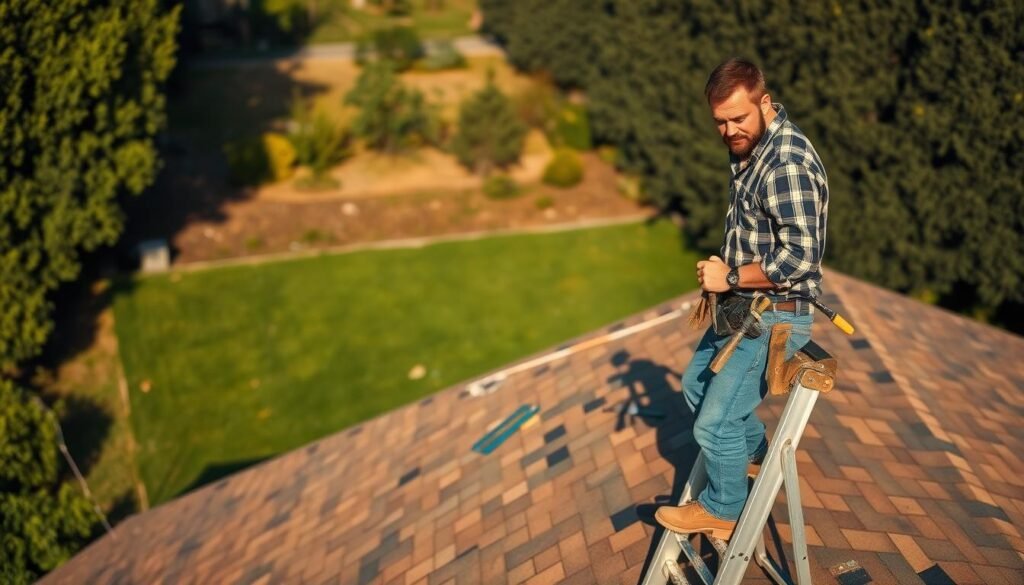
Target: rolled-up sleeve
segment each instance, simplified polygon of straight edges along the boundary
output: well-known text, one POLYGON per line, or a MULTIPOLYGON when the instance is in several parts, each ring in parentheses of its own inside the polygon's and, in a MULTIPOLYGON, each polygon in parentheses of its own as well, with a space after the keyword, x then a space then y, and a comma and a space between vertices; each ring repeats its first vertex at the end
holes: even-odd
POLYGON ((787 289, 819 268, 821 235, 819 231, 819 221, 821 206, 821 199, 818 186, 809 169, 799 164, 784 164, 770 171, 766 178, 763 206, 775 237, 774 245, 761 260, 761 267, 768 279, 783 289, 787 289))

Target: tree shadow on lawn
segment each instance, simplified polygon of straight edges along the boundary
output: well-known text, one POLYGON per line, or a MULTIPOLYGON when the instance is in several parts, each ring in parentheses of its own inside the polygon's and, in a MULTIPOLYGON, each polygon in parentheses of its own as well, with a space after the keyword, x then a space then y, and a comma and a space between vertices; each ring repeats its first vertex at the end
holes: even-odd
MULTIPOLYGON (((326 85, 297 80, 294 73, 303 65, 294 62, 286 64, 262 61, 253 63, 226 64, 215 69, 185 70, 168 98, 168 127, 159 140, 162 166, 155 183, 144 195, 126 200, 124 207, 128 220, 118 248, 121 257, 132 257, 138 242, 155 238, 166 239, 174 256, 174 238, 193 222, 223 223, 227 218, 224 207, 233 202, 244 201, 254 196, 255 188, 232 185, 224 149, 225 144, 258 137, 263 132, 285 132, 293 98, 296 94, 308 103, 317 95, 330 90, 326 85)), ((224 250, 225 253, 239 254, 242 250, 224 250)), ((219 245, 215 235, 209 245, 219 245)))
POLYGON ((139 512, 140 508, 135 492, 128 491, 123 493, 115 499, 106 515, 109 523, 113 526, 115 526, 128 517, 139 512))
POLYGON ((206 465, 200 474, 186 487, 179 492, 173 495, 172 498, 177 498, 187 493, 264 462, 272 458, 273 456, 258 457, 228 462, 224 462, 206 465))
POLYGON ((63 404, 60 414, 60 424, 69 453, 83 476, 87 476, 98 460, 104 444, 110 433, 115 418, 101 404, 89 398, 71 394, 60 399, 63 404))
MULTIPOLYGON (((135 287, 133 280, 118 275, 118 269, 128 269, 132 267, 124 263, 119 264, 109 250, 84 258, 78 279, 61 287, 52 295, 54 327, 40 356, 33 360, 26 371, 42 369, 55 374, 59 369, 95 346, 97 342, 108 342, 113 340, 100 340, 98 336, 100 329, 108 324, 102 322, 104 311, 110 308, 118 295, 131 294, 135 287)), ((56 380, 74 385, 75 380, 56 380)))
POLYGON ((253 190, 229 185, 226 158, 222 150, 223 143, 275 129, 275 121, 287 116, 293 91, 307 99, 328 89, 321 85, 297 82, 292 77, 293 67, 278 67, 269 64, 238 71, 214 72, 224 79, 196 82, 195 95, 190 95, 189 77, 169 100, 189 102, 172 109, 169 128, 161 142, 163 166, 154 185, 143 194, 123 201, 126 217, 125 230, 116 246, 83 256, 81 272, 75 281, 62 286, 53 294, 54 328, 41 355, 25 369, 29 373, 39 366, 54 373, 97 343, 98 319, 120 294, 131 294, 135 284, 129 274, 139 267, 134 247, 143 239, 164 238, 173 246, 174 236, 193 221, 225 221, 224 207, 232 201, 241 201, 252 196, 253 190), (247 99, 259 91, 259 102, 250 106, 247 99), (211 103, 220 96, 222 103, 211 103))

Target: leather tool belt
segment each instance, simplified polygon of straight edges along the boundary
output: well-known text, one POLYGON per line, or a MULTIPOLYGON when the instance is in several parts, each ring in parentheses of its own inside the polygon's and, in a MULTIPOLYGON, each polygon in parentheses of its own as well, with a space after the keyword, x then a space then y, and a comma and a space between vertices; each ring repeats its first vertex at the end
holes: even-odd
MULTIPOLYGON (((720 336, 731 336, 741 328, 744 321, 750 313, 753 299, 734 294, 721 294, 718 299, 713 320, 713 325, 715 333, 720 336)), ((762 325, 758 320, 745 334, 747 338, 756 339, 762 334, 762 325)))

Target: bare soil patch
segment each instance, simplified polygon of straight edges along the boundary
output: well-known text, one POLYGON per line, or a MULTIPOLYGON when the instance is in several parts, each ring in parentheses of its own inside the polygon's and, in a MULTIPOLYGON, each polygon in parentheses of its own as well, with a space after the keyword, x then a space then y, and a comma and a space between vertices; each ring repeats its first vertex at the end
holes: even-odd
POLYGON ((280 197, 254 197, 229 202, 223 205, 217 218, 190 222, 174 238, 172 244, 176 251, 175 264, 382 240, 534 226, 588 219, 619 217, 638 214, 644 209, 622 196, 616 188, 617 174, 594 154, 583 154, 585 179, 571 189, 558 189, 536 183, 523 186, 523 193, 514 199, 494 200, 485 197, 477 187, 441 190, 415 190, 398 195, 348 196, 345 191, 295 200, 280 197))

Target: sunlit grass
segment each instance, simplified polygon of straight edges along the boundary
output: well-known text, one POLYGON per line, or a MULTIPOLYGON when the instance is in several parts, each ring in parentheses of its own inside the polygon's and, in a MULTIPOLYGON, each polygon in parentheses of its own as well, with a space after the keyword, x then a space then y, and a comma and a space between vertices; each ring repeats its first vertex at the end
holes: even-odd
POLYGON ((691 268, 697 255, 682 249, 676 228, 666 222, 649 227, 638 224, 553 234, 494 237, 477 241, 442 243, 419 249, 376 251, 145 278, 126 283, 115 304, 120 350, 132 394, 133 422, 140 448, 139 467, 153 503, 168 499, 201 481, 209 481, 238 465, 288 450, 638 311, 696 287, 691 268), (419 364, 427 370, 424 378, 410 381, 408 372, 419 364))

